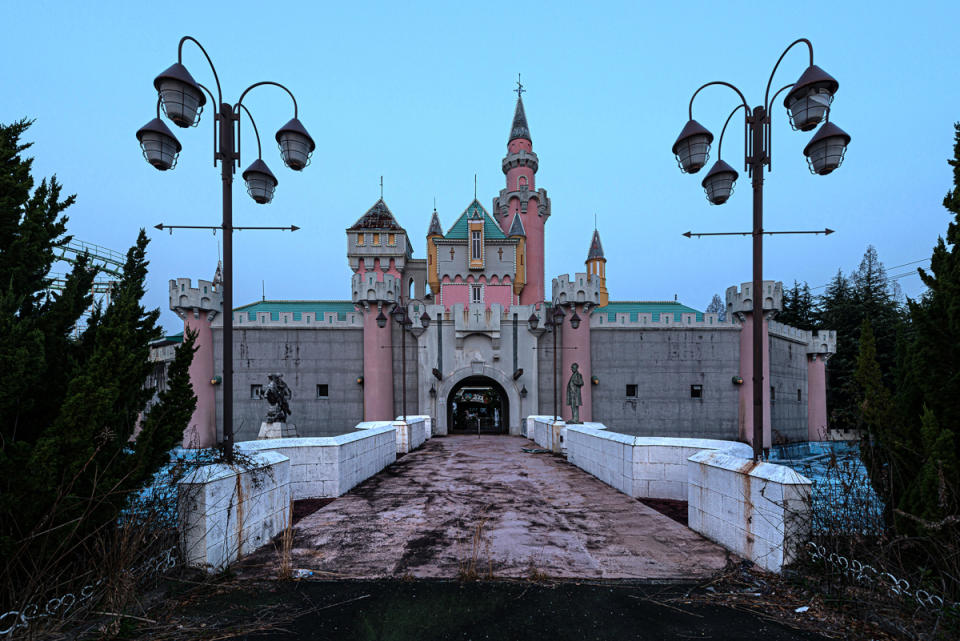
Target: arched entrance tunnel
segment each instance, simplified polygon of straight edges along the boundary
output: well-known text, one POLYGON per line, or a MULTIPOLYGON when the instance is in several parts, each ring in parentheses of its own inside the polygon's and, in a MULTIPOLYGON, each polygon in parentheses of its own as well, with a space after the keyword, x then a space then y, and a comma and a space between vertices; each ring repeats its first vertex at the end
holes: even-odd
POLYGON ((506 434, 509 429, 509 403, 507 395, 502 386, 492 379, 482 376, 471 376, 460 381, 451 391, 447 399, 447 424, 450 433, 491 434, 506 434))

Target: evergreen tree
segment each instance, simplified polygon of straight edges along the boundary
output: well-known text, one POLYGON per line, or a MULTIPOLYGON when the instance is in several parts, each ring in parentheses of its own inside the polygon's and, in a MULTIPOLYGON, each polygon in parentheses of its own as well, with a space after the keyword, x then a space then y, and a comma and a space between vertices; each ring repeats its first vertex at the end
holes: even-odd
POLYGON ((908 301, 911 323, 911 336, 907 341, 906 355, 899 378, 904 388, 897 395, 903 401, 904 431, 921 432, 922 446, 912 467, 906 469, 904 473, 919 474, 915 485, 910 489, 904 511, 933 521, 957 514, 957 497, 960 492, 960 474, 957 470, 957 462, 960 458, 960 441, 953 432, 960 423, 960 122, 955 127, 954 158, 948 161, 953 168, 954 185, 942 202, 953 218, 948 225, 946 238, 940 237, 932 252, 930 271, 917 269, 928 290, 919 301, 908 301))
POLYGON ((858 347, 859 328, 862 320, 855 307, 853 290, 849 280, 839 271, 827 287, 825 292, 821 298, 816 320, 818 328, 833 329, 837 331, 837 350, 827 363, 827 402, 829 427, 835 429, 856 429, 858 422, 858 413, 855 383, 853 376, 858 347))
POLYGON ((95 273, 83 255, 76 262, 60 295, 50 294, 48 272, 57 258, 56 250, 69 242, 64 211, 75 197, 62 198, 60 185, 54 177, 35 188, 30 172, 32 160, 20 154, 30 146, 19 141, 29 121, 0 126, 0 363, 0 505, 0 575, 7 586, 24 586, 43 578, 43 568, 71 563, 96 531, 113 528, 128 497, 146 484, 180 438, 196 404, 187 373, 193 354, 195 337, 188 332, 171 368, 170 385, 145 419, 136 442, 130 440, 153 389, 144 387, 150 370, 149 343, 160 336, 157 310, 147 311, 141 305, 147 268, 145 254, 148 241, 143 230, 127 255, 123 271, 106 308, 95 307, 81 336, 74 336, 78 321, 93 300, 89 294, 95 273))
POLYGON ((719 294, 714 294, 712 299, 705 311, 707 313, 714 313, 718 314, 718 320, 723 323, 726 319, 726 308, 719 294))
POLYGON ((777 321, 800 329, 809 330, 815 327, 814 315, 816 311, 812 293, 809 286, 805 281, 802 287, 794 280, 793 288, 784 289, 782 310, 777 314, 777 321))

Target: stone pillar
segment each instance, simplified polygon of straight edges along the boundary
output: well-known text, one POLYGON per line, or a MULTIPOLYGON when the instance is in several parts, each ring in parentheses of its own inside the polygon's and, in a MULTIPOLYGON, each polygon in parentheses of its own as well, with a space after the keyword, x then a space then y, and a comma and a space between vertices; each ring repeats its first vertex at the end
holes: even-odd
POLYGON ((581 389, 582 405, 579 412, 580 422, 592 421, 592 401, 590 327, 588 305, 573 304, 566 307, 561 337, 562 341, 562 369, 559 376, 559 392, 562 410, 561 414, 564 420, 569 422, 572 417, 572 408, 566 404, 566 387, 572 373, 571 369, 572 363, 577 363, 579 371, 583 378, 584 384, 581 389), (570 318, 575 310, 581 320, 579 327, 575 330, 570 324, 570 318))
MULTIPOLYGON (((752 283, 743 283, 739 289, 734 285, 726 290, 727 312, 728 318, 735 319, 741 324, 740 341, 740 375, 743 381, 739 391, 739 407, 738 414, 739 440, 753 445, 754 414, 753 323, 753 308, 752 283)), ((764 431, 762 448, 771 447, 770 398, 770 370, 768 314, 782 309, 782 282, 763 281, 763 310, 761 347, 763 351, 762 392, 762 404, 764 431)))
POLYGON ((388 421, 394 419, 392 349, 392 322, 389 316, 389 311, 383 303, 369 305, 364 314, 364 421, 388 421), (376 320, 381 311, 388 317, 385 327, 380 328, 376 320))
POLYGON ((181 278, 169 281, 170 292, 169 297, 170 307, 184 322, 184 330, 190 329, 197 332, 196 351, 189 372, 190 380, 197 402, 193 415, 184 433, 182 445, 187 448, 202 448, 215 446, 217 439, 217 425, 214 380, 214 349, 211 325, 217 314, 222 312, 222 290, 211 282, 200 280, 196 288, 192 288, 190 279, 181 278))
POLYGON ((807 347, 808 363, 808 393, 807 397, 808 417, 808 440, 813 441, 819 441, 826 440, 828 435, 826 396, 826 361, 836 350, 836 330, 822 330, 812 333, 807 347))

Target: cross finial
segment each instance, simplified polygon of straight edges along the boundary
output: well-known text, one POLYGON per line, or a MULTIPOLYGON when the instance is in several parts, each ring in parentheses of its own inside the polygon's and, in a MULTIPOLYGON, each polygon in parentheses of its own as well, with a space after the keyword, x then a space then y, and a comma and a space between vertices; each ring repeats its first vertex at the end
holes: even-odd
POLYGON ((517 87, 514 91, 518 93, 518 99, 522 97, 522 93, 526 91, 523 87, 523 86, 520 79, 522 74, 518 73, 517 87))
POLYGON ((381 174, 380 179, 380 198, 382 201, 383 197, 383 177, 381 174))
POLYGON ((475 179, 474 183, 475 182, 475 190, 474 196, 476 200, 477 196, 477 175, 476 172, 474 177, 475 179))

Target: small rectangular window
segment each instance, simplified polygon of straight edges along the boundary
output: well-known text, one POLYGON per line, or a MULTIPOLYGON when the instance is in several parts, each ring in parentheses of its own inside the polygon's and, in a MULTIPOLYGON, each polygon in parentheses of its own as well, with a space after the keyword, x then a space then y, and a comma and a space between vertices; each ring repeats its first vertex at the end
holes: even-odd
POLYGON ((700 384, 695 384, 690 386, 690 398, 702 398, 703 394, 703 386, 700 384))
POLYGON ((317 384, 316 386, 317 394, 317 398, 327 398, 329 394, 328 393, 328 384, 317 384))
POLYGON ((634 398, 638 396, 638 385, 634 384, 626 384, 626 396, 629 397, 634 398))
POLYGON ((356 244, 359 246, 363 246, 365 243, 365 234, 361 233, 358 233, 357 236, 356 244))
POLYGON ((770 386, 770 401, 775 401, 776 399, 776 390, 774 386, 770 386))
POLYGON ((472 260, 480 260, 482 255, 481 237, 481 233, 478 229, 472 232, 472 260))
POLYGON ((250 399, 258 399, 262 398, 262 384, 251 384, 250 387, 250 399))
POLYGON ((482 288, 478 285, 473 285, 472 288, 472 302, 479 305, 482 301, 482 288))
POLYGON ((380 234, 378 233, 374 233, 373 235, 373 239, 372 244, 375 245, 380 245, 380 234))
POLYGON ((802 392, 800 388, 798 388, 797 391, 797 401, 800 402, 802 401, 802 392))
POLYGON ((391 246, 396 244, 396 235, 392 233, 388 234, 388 245, 392 245, 391 246))

